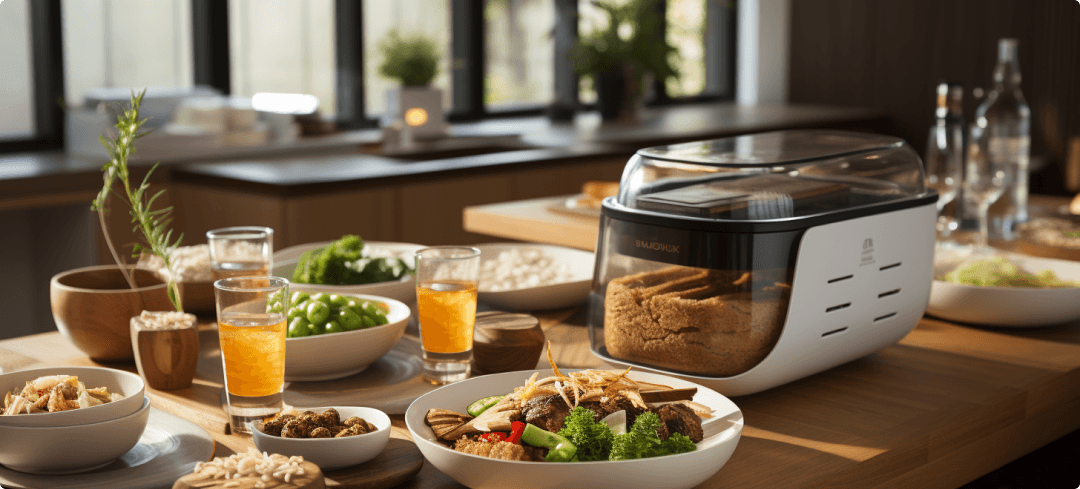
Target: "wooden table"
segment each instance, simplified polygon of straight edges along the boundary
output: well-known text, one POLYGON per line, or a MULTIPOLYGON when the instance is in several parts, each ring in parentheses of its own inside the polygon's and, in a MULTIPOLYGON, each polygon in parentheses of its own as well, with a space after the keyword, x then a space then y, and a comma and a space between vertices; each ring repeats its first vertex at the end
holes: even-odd
POLYGON ((599 228, 599 216, 594 217, 566 212, 558 212, 552 210, 573 196, 559 196, 502 203, 465 207, 463 225, 465 230, 470 232, 530 242, 553 244, 591 251, 595 250, 599 228))
MULTIPOLYGON (((974 328, 926 318, 900 343, 856 361, 769 391, 733 399, 745 414, 746 428, 731 461, 702 487, 958 487, 1080 427, 1080 323, 1038 330, 995 330, 974 328)), ((168 392, 148 390, 154 406, 200 424, 214 436, 218 457, 251 446, 251 437, 223 434, 224 414, 220 407, 221 379, 198 378, 192 388, 168 392)), ((0 368, 24 368, 33 363, 85 365, 94 364, 56 332, 0 341, 0 368)), ((589 353, 583 311, 562 310, 539 315, 559 367, 602 367, 602 363, 589 353)), ((426 462, 417 476, 401 486, 409 488, 461 487, 426 462)), ((392 448, 410 450, 411 439, 401 416, 394 416, 392 448)), ((379 469, 362 465, 357 473, 379 469)))

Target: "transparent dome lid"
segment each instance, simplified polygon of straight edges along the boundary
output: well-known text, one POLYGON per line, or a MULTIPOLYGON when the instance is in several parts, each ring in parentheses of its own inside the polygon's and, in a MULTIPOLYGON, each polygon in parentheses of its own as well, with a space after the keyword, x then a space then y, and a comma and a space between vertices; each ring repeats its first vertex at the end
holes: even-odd
POLYGON ((621 210, 696 220, 747 221, 786 221, 927 196, 921 160, 913 149, 900 138, 865 133, 819 130, 773 132, 643 149, 631 158, 623 172, 617 199, 604 205, 621 210))

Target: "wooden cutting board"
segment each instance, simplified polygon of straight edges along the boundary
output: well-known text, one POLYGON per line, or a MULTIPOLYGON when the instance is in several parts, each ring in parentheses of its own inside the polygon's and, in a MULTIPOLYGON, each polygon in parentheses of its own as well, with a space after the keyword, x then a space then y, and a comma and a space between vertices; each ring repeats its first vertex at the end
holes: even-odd
POLYGON ((395 487, 413 478, 423 467, 424 459, 420 451, 412 441, 398 438, 391 438, 385 450, 376 458, 368 462, 352 467, 325 473, 328 487, 379 489, 395 487))

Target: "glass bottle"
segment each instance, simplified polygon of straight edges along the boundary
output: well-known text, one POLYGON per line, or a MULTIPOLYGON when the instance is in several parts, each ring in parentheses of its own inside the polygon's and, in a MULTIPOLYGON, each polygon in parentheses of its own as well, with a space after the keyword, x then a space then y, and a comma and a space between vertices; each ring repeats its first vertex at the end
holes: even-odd
POLYGON ((962 215, 962 190, 961 185, 966 147, 964 143, 966 129, 962 111, 963 87, 959 83, 941 82, 937 88, 937 107, 935 111, 935 123, 930 129, 925 160, 928 186, 937 190, 939 195, 938 206, 939 213, 938 230, 942 235, 948 235, 959 227, 958 218, 962 215))
POLYGON ((1009 186, 1002 195, 990 208, 990 233, 993 238, 1008 240, 1013 239, 1014 226, 1027 220, 1029 158, 1030 154, 1030 108, 1026 103, 1020 88, 1021 76, 1017 53, 1017 40, 1008 38, 999 40, 997 65, 994 70, 995 87, 976 111, 976 126, 972 131, 971 145, 978 146, 978 150, 996 163, 1008 169, 1009 186))

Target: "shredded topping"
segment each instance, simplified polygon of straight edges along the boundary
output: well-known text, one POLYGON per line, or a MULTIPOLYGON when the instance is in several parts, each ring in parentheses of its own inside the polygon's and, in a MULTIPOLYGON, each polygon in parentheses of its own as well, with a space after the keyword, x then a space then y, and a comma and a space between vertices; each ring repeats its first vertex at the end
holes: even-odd
POLYGON ((534 373, 522 387, 516 388, 513 394, 521 404, 536 396, 557 395, 563 399, 571 409, 578 406, 580 402, 585 402, 622 395, 643 408, 645 404, 640 395, 640 389, 637 383, 627 378, 630 368, 618 374, 599 370, 589 370, 573 372, 568 375, 563 374, 554 363, 549 340, 548 349, 548 359, 554 375, 537 381, 538 374, 534 373), (573 395, 573 401, 569 398, 573 395))
MULTIPOLYGON (((302 456, 287 457, 279 454, 269 455, 265 452, 260 452, 253 448, 249 448, 246 454, 234 454, 226 458, 216 458, 209 462, 198 462, 193 473, 211 478, 227 480, 249 477, 256 477, 255 488, 263 489, 267 487, 266 483, 275 480, 290 483, 293 476, 305 475, 305 471, 300 465, 304 461, 302 456)), ((238 487, 240 482, 228 482, 224 487, 238 487)))
POLYGON ((161 312, 144 311, 140 314, 139 319, 136 323, 139 329, 146 330, 166 330, 191 328, 195 327, 196 321, 196 317, 192 314, 177 311, 161 312))

